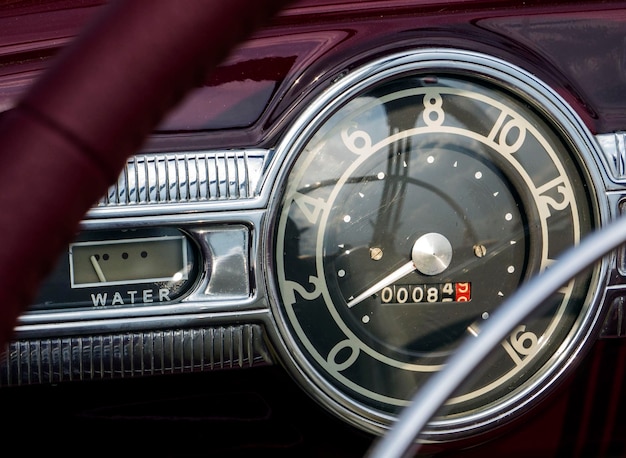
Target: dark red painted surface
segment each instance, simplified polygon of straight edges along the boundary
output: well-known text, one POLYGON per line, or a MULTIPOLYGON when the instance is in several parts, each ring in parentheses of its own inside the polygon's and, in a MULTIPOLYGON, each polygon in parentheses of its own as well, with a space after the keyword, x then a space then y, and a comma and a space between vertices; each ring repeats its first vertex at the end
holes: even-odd
MULTIPOLYGON (((519 65, 543 79, 570 102, 594 133, 616 131, 626 126, 626 109, 622 95, 626 89, 626 65, 624 35, 626 16, 623 2, 538 2, 432 1, 425 2, 393 1, 317 2, 309 0, 297 2, 270 25, 236 50, 216 72, 161 124, 160 132, 184 132, 183 137, 174 139, 176 145, 185 149, 185 141, 213 146, 274 145, 280 124, 290 121, 301 105, 340 73, 383 53, 415 47, 452 46, 496 55, 519 65)), ((55 54, 99 8, 100 1, 58 2, 67 9, 51 10, 56 2, 24 2, 0 13, 0 108, 8 108, 55 54)), ((175 146, 170 139, 162 139, 163 144, 175 146)))
MULTIPOLYGON (((381 54, 415 47, 448 46, 484 52, 509 60, 543 79, 572 105, 594 134, 625 129, 626 121, 626 2, 575 2, 419 1, 370 1, 299 1, 230 55, 220 67, 203 79, 204 83, 161 123, 145 149, 174 150, 227 147, 275 146, 283 130, 305 105, 337 76, 381 54)), ((517 423, 462 452, 461 456, 624 456, 626 428, 624 385, 625 340, 599 341, 572 377, 549 399, 517 423)), ((37 76, 52 63, 54 57, 102 7, 101 1, 31 1, 7 2, 0 7, 0 111, 11 109, 37 76)), ((268 368, 277 384, 251 382, 240 388, 267 402, 272 420, 263 424, 264 438, 246 445, 247 450, 266 449, 294 454, 360 456, 370 439, 344 426, 335 426, 344 442, 334 447, 323 439, 337 422, 325 416, 304 396, 297 406, 281 397, 290 385, 279 368, 268 368), (321 420, 314 426, 302 419, 309 415, 321 420)), ((81 387, 82 402, 72 397, 70 389, 61 388, 53 395, 70 401, 56 405, 49 400, 47 387, 30 390, 3 390, 0 399, 11 397, 16 404, 11 412, 18 416, 20 401, 33 394, 47 410, 44 416, 52 422, 55 415, 78 427, 100 429, 109 433, 126 428, 135 420, 120 415, 119 407, 109 397, 102 406, 91 397, 119 388, 119 382, 81 387), (86 404, 100 412, 107 407, 110 417, 84 415, 86 404)), ((169 414, 161 432, 176 431, 181 424, 179 415, 169 414)), ((230 424, 212 420, 200 426, 226 432, 230 424)), ((231 375, 221 375, 214 389, 232 386, 231 375)), ((146 399, 145 405, 158 408, 164 400, 157 394, 146 399)), ((200 434, 199 423, 187 423, 184 432, 200 434)), ((458 452, 442 452, 444 456, 459 456, 458 452)), ((95 104, 92 109, 96 112, 103 106, 95 104)))
MULTIPOLYGON (((226 457, 233 458, 257 456, 323 458, 362 458, 372 443, 372 438, 346 425, 314 403, 277 365, 260 368, 165 376, 153 378, 72 382, 56 385, 35 385, 0 390, 5 441, 33 456, 44 456, 53 452, 67 457, 90 456, 226 457)), ((624 393, 623 362, 626 355, 626 340, 600 342, 572 380, 559 393, 501 435, 465 449, 441 450, 434 455, 438 458, 470 458, 503 457, 509 458, 548 457, 581 458, 626 456, 626 401, 624 393)))

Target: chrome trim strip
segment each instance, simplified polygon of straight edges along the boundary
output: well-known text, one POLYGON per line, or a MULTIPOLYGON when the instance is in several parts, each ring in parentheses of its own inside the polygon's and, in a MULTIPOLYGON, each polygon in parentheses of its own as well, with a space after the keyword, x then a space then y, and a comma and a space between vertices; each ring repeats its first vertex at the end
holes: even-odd
POLYGON ((263 149, 244 149, 238 150, 209 151, 136 155, 130 158, 117 181, 87 215, 87 219, 110 216, 111 212, 132 209, 136 212, 141 208, 141 214, 158 214, 206 209, 206 205, 225 202, 236 203, 258 199, 261 192, 261 183, 272 157, 272 151, 263 149))
POLYGON ((626 297, 623 295, 617 295, 610 304, 608 312, 601 331, 600 338, 604 339, 617 338, 622 338, 626 337, 626 297))
POLYGON ((125 378, 172 373, 180 373, 241 368, 273 364, 263 336, 263 328, 259 325, 246 324, 193 329, 160 330, 79 337, 64 337, 35 340, 20 340, 9 344, 0 363, 0 386, 12 386, 63 382, 68 381, 125 378))
POLYGON ((602 158, 606 165, 606 167, 613 180, 618 182, 622 182, 626 181, 626 132, 622 131, 613 133, 596 135, 596 138, 601 148, 603 154, 602 158))
MULTIPOLYGON (((600 156, 606 178, 606 190, 597 190, 598 195, 604 192, 608 199, 612 220, 622 217, 621 203, 626 196, 626 130, 612 133, 599 134, 595 136, 599 146, 600 156)), ((599 339, 626 338, 626 278, 620 266, 623 262, 624 250, 623 247, 608 256, 608 263, 611 269, 610 282, 606 289, 606 296, 603 306, 607 311, 605 319, 599 335, 599 339)))
POLYGON ((219 300, 223 301, 239 299, 241 301, 248 299, 251 293, 250 277, 249 230, 243 225, 224 226, 216 225, 208 225, 201 227, 188 229, 200 246, 204 262, 203 271, 199 284, 195 287, 193 292, 181 302, 187 302, 219 300))

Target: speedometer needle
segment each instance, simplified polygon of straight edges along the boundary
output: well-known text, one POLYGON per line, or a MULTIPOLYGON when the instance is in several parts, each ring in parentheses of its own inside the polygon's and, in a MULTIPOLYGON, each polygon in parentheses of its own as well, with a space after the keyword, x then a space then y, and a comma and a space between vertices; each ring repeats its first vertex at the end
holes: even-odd
POLYGON ((348 298, 347 306, 350 308, 366 299, 381 290, 399 280, 413 271, 418 270, 425 275, 434 275, 442 273, 449 267, 452 257, 452 247, 449 241, 442 235, 438 233, 428 233, 423 235, 414 243, 411 253, 411 260, 373 285, 357 296, 348 298))
POLYGON ((416 267, 412 260, 404 265, 381 280, 373 285, 362 293, 356 297, 349 298, 347 305, 350 308, 357 304, 391 284, 399 280, 410 273, 416 270, 416 267))

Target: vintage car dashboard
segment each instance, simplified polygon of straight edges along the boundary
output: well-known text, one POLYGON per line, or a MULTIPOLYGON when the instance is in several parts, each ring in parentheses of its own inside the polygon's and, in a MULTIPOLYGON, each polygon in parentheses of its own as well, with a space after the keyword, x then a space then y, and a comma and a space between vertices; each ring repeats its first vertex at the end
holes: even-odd
MULTIPOLYGON (((159 126, 140 152, 130 158, 118 180, 84 218, 81 228, 29 309, 20 318, 0 368, 0 384, 5 387, 243 369, 274 365, 284 367, 302 390, 343 421, 368 434, 382 435, 425 380, 440 369, 462 339, 480 332, 481 323, 526 280, 551 267, 563 251, 622 214, 626 198, 626 17, 626 3, 568 2, 399 1, 298 1, 240 47, 159 126)), ((526 418, 576 374, 584 358, 625 335, 626 253, 619 249, 563 287, 540 311, 519 325, 422 433, 421 439, 445 449, 471 444, 526 418)), ((6 112, 56 54, 100 8, 99 2, 18 2, 0 13, 0 107, 6 112)))

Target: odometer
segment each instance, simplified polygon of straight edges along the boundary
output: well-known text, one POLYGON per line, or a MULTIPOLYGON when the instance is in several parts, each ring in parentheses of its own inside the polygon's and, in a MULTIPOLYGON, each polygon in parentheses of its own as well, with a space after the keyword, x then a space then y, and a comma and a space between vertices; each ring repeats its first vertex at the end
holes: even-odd
POLYGON ((471 300, 471 287, 470 283, 456 283, 448 282, 441 284, 403 284, 388 286, 384 287, 380 292, 380 300, 381 304, 391 304, 422 303, 426 302, 430 303, 441 302, 467 302, 471 300))

